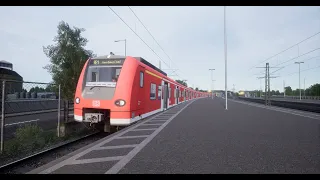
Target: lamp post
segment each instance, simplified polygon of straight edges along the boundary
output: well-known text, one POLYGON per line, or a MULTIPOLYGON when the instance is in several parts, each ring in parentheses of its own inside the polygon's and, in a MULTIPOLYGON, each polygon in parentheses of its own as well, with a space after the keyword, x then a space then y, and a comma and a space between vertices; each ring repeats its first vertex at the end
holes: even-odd
POLYGON ((227 44, 226 29, 226 8, 224 5, 224 41, 225 57, 225 107, 226 111, 228 109, 227 106, 227 44))
POLYGON ((296 62, 294 63, 299 65, 299 87, 300 97, 300 101, 301 99, 301 94, 300 81, 300 64, 305 62, 296 62))
POLYGON ((124 41, 125 43, 125 57, 126 55, 126 39, 122 40, 117 40, 113 42, 119 42, 124 41))
MULTIPOLYGON (((212 92, 212 88, 213 76, 213 71, 216 69, 209 69, 210 72, 211 70, 211 75, 210 88, 212 92)), ((213 97, 212 96, 212 98, 213 98, 213 97)))
POLYGON ((214 96, 214 82, 217 80, 212 80, 213 85, 212 92, 212 100, 214 96))

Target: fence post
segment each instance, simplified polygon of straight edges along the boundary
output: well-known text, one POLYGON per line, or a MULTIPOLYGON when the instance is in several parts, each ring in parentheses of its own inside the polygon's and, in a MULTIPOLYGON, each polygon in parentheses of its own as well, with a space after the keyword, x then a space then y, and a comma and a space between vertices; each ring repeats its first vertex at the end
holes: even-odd
POLYGON ((58 119, 57 132, 57 136, 60 137, 60 120, 61 106, 61 87, 59 83, 58 90, 59 88, 58 97, 58 119))
POLYGON ((3 153, 4 149, 4 133, 5 125, 4 127, 5 123, 5 95, 6 97, 5 90, 5 86, 6 82, 4 79, 2 82, 2 102, 1 100, 2 104, 2 108, 1 111, 2 109, 1 124, 1 135, 0 150, 1 154, 3 153))

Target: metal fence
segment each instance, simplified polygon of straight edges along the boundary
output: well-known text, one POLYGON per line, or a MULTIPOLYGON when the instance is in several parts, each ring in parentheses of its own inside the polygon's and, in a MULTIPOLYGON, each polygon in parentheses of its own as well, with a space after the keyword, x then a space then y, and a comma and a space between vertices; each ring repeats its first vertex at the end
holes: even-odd
POLYGON ((47 146, 58 137, 60 137, 60 132, 61 124, 69 121, 70 117, 73 117, 72 107, 72 103, 61 99, 60 85, 48 83, 31 82, 8 80, 3 80, 0 85, 1 89, 0 97, 1 101, 1 123, 0 130, 1 128, 0 150, 2 155, 4 153, 14 155, 14 153, 20 153, 27 150, 31 151, 36 148, 41 148, 41 146, 47 146))

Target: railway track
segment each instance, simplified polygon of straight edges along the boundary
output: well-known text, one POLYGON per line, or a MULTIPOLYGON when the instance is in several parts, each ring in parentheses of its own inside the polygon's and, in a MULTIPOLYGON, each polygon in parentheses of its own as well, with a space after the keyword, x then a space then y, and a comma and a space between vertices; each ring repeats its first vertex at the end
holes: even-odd
POLYGON ((93 142, 103 138, 111 134, 112 133, 108 133, 98 132, 98 131, 87 135, 68 141, 65 142, 49 148, 42 151, 34 154, 15 161, 4 165, 0 166, 0 173, 3 174, 23 174, 43 165, 63 156, 75 150, 85 146, 93 142))

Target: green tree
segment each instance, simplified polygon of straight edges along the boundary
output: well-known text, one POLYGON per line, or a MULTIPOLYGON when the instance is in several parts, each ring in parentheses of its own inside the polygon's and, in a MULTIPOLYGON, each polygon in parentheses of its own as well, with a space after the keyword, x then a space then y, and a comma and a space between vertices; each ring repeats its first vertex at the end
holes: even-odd
POLYGON ((315 84, 306 89, 306 96, 320 96, 320 84, 316 83, 318 84, 315 84))
POLYGON ((181 80, 176 80, 176 82, 184 86, 188 87, 186 82, 181 80))
POLYGON ((32 87, 29 91, 30 93, 34 92, 38 92, 36 93, 41 92, 46 92, 46 90, 45 89, 41 87, 35 86, 36 87, 32 87))
POLYGON ((286 86, 288 87, 285 87, 285 93, 286 95, 291 96, 293 93, 292 88, 290 86, 286 86))
POLYGON ((196 87, 195 90, 198 91, 199 91, 198 87, 196 87))
POLYGON ((52 75, 53 83, 57 85, 49 87, 56 92, 57 92, 58 87, 56 86, 60 83, 61 87, 62 98, 69 99, 73 99, 78 79, 82 69, 87 59, 95 56, 92 51, 84 49, 88 41, 88 40, 80 35, 86 29, 74 27, 72 29, 65 21, 61 21, 57 27, 58 29, 58 34, 54 39, 55 45, 48 45, 47 47, 43 47, 45 55, 50 59, 50 64, 46 65, 44 68, 52 75))

